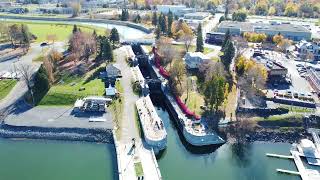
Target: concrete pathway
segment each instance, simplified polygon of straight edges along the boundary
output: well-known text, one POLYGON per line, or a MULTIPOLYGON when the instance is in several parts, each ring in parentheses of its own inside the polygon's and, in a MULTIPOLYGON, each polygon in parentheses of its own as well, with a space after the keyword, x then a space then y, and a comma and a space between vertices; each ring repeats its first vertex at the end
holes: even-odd
POLYGON ((114 51, 116 59, 116 66, 120 68, 122 75, 120 82, 123 87, 124 106, 123 115, 120 127, 121 134, 121 138, 116 142, 118 164, 119 178, 121 180, 132 180, 137 179, 135 170, 134 165, 135 162, 141 162, 144 174, 144 180, 156 180, 161 179, 161 175, 153 151, 145 148, 142 143, 142 139, 140 138, 138 130, 136 126, 135 119, 135 103, 138 99, 138 96, 134 94, 131 85, 131 80, 133 76, 132 72, 126 61, 126 48, 122 47, 114 51), (136 148, 132 148, 132 138, 135 138, 136 148))

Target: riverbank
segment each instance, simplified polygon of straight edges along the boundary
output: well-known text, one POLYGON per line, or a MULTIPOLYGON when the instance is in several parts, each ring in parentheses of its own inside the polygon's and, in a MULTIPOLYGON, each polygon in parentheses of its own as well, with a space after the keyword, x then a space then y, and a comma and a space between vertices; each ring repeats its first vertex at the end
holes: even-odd
POLYGON ((15 138, 38 139, 55 140, 74 141, 82 141, 91 142, 108 143, 112 144, 114 143, 112 130, 108 129, 101 129, 95 128, 97 129, 87 128, 52 128, 29 126, 13 126, 3 124, 0 129, 0 137, 7 138, 15 138))

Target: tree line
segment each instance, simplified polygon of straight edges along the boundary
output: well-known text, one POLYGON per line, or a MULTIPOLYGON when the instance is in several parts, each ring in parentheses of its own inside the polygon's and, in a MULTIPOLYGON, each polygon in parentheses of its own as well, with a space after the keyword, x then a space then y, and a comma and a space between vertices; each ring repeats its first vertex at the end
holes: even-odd
POLYGON ((15 47, 23 47, 24 49, 28 49, 30 46, 31 41, 37 38, 37 37, 30 33, 30 32, 27 25, 23 24, 11 24, 11 25, 3 23, 0 23, 0 34, 1 36, 0 41, 5 42, 11 42, 12 46, 15 47))

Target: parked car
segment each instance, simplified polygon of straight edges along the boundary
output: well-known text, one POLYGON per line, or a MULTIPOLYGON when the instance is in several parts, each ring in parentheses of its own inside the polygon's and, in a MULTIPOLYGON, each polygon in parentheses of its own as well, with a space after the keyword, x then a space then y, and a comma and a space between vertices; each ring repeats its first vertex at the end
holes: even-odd
POLYGON ((276 88, 274 91, 274 96, 278 96, 279 92, 276 88))
POLYGON ((300 64, 296 64, 296 67, 304 67, 304 65, 300 64))
POLYGON ((299 96, 300 95, 296 92, 294 92, 293 95, 294 98, 298 98, 299 96))

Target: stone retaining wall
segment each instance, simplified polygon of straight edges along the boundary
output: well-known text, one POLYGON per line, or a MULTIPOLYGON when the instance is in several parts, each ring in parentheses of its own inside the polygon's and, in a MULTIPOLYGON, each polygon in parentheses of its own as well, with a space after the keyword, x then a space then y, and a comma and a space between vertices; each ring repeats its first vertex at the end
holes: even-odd
POLYGON ((96 19, 78 18, 59 18, 41 17, 36 17, 18 16, 14 16, 0 15, 0 18, 5 19, 20 19, 29 20, 48 21, 56 21, 77 22, 96 23, 101 23, 118 25, 125 26, 132 28, 137 29, 146 33, 151 33, 151 30, 148 28, 141 25, 129 22, 124 21, 120 21, 103 19, 96 19))
POLYGON ((0 129, 0 137, 9 138, 22 138, 39 139, 60 140, 77 141, 98 142, 109 143, 113 143, 113 135, 112 130, 106 129, 97 129, 75 128, 52 128, 34 127, 20 126, 2 125, 0 129))

